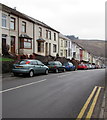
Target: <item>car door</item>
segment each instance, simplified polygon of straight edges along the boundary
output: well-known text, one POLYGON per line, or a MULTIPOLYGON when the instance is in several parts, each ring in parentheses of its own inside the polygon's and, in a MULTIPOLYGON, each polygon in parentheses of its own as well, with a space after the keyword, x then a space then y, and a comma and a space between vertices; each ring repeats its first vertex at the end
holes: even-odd
POLYGON ((34 71, 35 74, 39 74, 39 67, 37 61, 32 61, 32 63, 34 71))
POLYGON ((37 60, 38 65, 38 69, 39 73, 45 73, 45 71, 46 69, 44 65, 41 61, 37 60))
POLYGON ((58 62, 59 70, 62 71, 63 71, 63 68, 62 63, 58 62))

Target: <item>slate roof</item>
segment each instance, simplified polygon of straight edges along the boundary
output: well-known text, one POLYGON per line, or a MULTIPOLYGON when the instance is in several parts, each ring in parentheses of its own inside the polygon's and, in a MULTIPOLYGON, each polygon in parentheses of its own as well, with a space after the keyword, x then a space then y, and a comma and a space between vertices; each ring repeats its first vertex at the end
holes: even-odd
POLYGON ((67 40, 72 40, 62 34, 60 33, 59 32, 59 37, 64 39, 67 40))
POLYGON ((16 10, 5 5, 0 3, 0 10, 1 10, 14 15, 27 20, 36 24, 40 25, 44 27, 52 30, 59 33, 58 31, 52 28, 46 24, 36 19, 24 14, 25 13, 22 13, 16 10))

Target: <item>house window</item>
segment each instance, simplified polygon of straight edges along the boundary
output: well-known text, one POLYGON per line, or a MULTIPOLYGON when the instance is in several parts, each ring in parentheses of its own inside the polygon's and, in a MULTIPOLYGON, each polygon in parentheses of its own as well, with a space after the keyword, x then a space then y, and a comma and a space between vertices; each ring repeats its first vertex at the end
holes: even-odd
POLYGON ((67 41, 65 41, 65 47, 67 47, 67 41))
POLYGON ((27 39, 21 38, 20 41, 20 48, 23 49, 32 49, 32 40, 31 39, 27 39))
POLYGON ((61 40, 61 47, 63 47, 63 40, 61 40))
POLYGON ((44 50, 44 42, 38 42, 38 52, 42 52, 43 54, 44 50))
POLYGON ((63 56, 63 51, 62 49, 60 53, 61 57, 63 56))
POLYGON ((26 22, 22 21, 22 32, 26 33, 26 22))
POLYGON ((70 56, 70 49, 68 49, 68 56, 70 56))
POLYGON ((56 33, 54 33, 54 41, 56 41, 56 33))
POLYGON ((39 27, 39 37, 42 37, 42 29, 43 28, 39 27))
POLYGON ((48 40, 48 30, 46 30, 46 37, 48 40))
POLYGON ((6 27, 6 22, 7 16, 4 14, 2 14, 2 27, 6 27))
POLYGON ((70 46, 70 41, 69 43, 69 48, 70 46))
POLYGON ((49 38, 51 41, 51 31, 49 31, 49 38))
POLYGON ((54 43, 53 45, 53 52, 56 52, 57 51, 57 47, 54 43))
POLYGON ((10 20, 10 29, 15 30, 15 18, 11 17, 10 20))

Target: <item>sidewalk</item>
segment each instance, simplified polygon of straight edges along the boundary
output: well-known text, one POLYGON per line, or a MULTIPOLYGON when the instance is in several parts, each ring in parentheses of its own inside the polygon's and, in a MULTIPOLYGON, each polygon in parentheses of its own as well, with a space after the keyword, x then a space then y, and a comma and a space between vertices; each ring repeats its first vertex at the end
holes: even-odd
POLYGON ((2 73, 2 78, 7 78, 13 76, 13 73, 4 73, 3 75, 2 73))

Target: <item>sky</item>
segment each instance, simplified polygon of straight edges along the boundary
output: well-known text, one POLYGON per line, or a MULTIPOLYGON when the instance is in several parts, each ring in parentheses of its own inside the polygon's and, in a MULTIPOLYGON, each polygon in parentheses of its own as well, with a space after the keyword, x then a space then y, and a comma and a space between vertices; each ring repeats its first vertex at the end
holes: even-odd
POLYGON ((17 10, 32 17, 45 23, 50 26, 64 35, 75 35, 75 36, 80 38, 81 39, 95 39, 104 40, 105 38, 105 1, 107 0, 0 0, 0 3, 2 3, 12 8, 16 7, 17 10))

